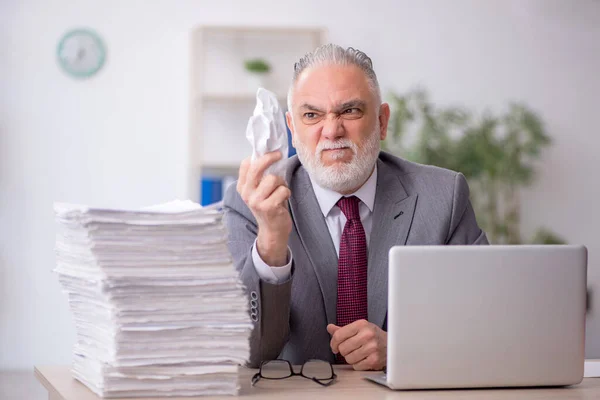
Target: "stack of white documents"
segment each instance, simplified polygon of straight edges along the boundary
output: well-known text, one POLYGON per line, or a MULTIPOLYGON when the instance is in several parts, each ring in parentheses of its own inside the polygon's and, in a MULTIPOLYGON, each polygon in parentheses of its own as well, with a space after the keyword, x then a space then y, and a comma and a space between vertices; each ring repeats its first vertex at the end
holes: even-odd
POLYGON ((67 293, 77 332, 77 340, 74 349, 73 375, 101 397, 190 396, 228 394, 238 394, 238 365, 246 362, 249 355, 249 338, 252 327, 248 311, 248 300, 226 245, 226 231, 222 221, 222 214, 216 207, 202 208, 195 203, 175 201, 162 206, 136 211, 100 209, 55 203, 57 271, 63 290, 67 293))

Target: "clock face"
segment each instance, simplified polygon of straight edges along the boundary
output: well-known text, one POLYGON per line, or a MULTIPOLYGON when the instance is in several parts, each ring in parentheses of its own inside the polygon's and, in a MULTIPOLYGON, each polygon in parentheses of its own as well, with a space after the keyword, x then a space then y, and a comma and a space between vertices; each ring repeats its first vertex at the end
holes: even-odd
POLYGON ((66 33, 58 44, 57 51, 58 62, 64 71, 70 75, 77 78, 85 78, 90 77, 99 71, 104 64, 106 53, 104 44, 100 38, 95 32, 85 29, 77 29, 66 33))

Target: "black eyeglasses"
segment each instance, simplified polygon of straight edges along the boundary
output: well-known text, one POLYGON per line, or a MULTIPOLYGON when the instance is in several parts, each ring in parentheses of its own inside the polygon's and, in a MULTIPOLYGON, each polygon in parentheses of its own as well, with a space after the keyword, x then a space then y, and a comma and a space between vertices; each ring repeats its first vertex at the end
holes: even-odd
POLYGON ((329 362, 321 360, 309 360, 303 364, 299 373, 295 373, 290 362, 286 360, 276 359, 262 362, 260 366, 259 372, 252 377, 252 387, 262 378, 267 379, 283 379, 295 376, 301 376, 305 378, 310 379, 323 386, 329 386, 334 381, 337 376, 334 372, 332 366, 329 362))

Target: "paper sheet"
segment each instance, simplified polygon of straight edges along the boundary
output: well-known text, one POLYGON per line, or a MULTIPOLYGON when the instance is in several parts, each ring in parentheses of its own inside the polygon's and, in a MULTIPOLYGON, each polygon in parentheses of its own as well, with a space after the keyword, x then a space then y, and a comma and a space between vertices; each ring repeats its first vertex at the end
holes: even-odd
POLYGON ((286 125, 283 112, 279 104, 276 96, 271 92, 263 88, 259 88, 256 95, 257 101, 253 116, 249 119, 246 131, 246 136, 253 148, 252 161, 269 152, 278 151, 282 152, 282 158, 276 163, 267 169, 264 175, 271 174, 277 175, 283 177, 288 153, 288 142, 286 125))

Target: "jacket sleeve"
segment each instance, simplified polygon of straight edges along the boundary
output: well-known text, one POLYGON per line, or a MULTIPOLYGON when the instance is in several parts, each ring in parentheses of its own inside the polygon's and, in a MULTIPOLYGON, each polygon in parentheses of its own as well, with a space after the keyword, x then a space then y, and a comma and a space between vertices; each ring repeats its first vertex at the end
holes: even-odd
POLYGON ((452 213, 450 227, 446 244, 453 245, 485 245, 489 244, 486 234, 478 226, 473 208, 469 198, 469 188, 466 179, 463 174, 457 173, 454 184, 452 213))
POLYGON ((289 325, 291 290, 294 266, 292 261, 292 273, 289 279, 276 285, 261 279, 257 272, 252 259, 252 248, 257 235, 257 224, 251 212, 235 189, 235 183, 228 188, 224 198, 224 219, 228 234, 228 245, 235 266, 238 271, 246 289, 251 311, 250 315, 254 325, 250 340, 250 355, 248 366, 256 369, 262 361, 276 359, 281 352, 288 338, 290 328, 289 325))

